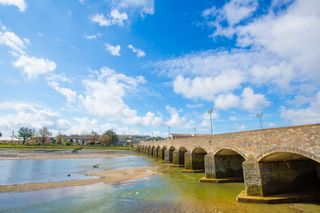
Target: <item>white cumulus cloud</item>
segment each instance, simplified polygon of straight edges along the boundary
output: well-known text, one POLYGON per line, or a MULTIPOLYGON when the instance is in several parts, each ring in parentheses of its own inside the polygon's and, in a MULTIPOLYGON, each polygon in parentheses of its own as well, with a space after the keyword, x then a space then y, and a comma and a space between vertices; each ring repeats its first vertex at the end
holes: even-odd
POLYGON ((222 94, 217 96, 214 100, 214 105, 216 109, 220 109, 225 110, 232 108, 235 108, 239 106, 240 102, 240 98, 237 96, 231 93, 227 94, 222 94))
POLYGON ((113 56, 120 56, 121 46, 119 45, 113 45, 108 43, 106 44, 105 45, 105 50, 113 56))
POLYGON ((97 24, 101 26, 119 25, 120 26, 124 25, 124 22, 128 20, 128 16, 125 12, 121 12, 117 9, 113 9, 107 17, 105 15, 98 13, 90 16, 89 18, 92 22, 97 24))
POLYGON ((36 77, 40 75, 51 73, 56 69, 56 65, 55 62, 45 58, 39 58, 31 56, 24 55, 20 55, 16 61, 14 62, 14 66, 20 69, 29 77, 36 77))
POLYGON ((213 100, 214 96, 218 94, 232 91, 240 86, 244 79, 241 73, 232 71, 230 72, 221 73, 214 77, 204 77, 186 78, 182 76, 178 76, 174 79, 173 83, 174 91, 179 94, 181 94, 185 97, 190 98, 200 98, 206 100, 213 100))
POLYGON ((5 32, 0 32, 0 44, 5 45, 12 49, 14 51, 20 54, 23 54, 25 49, 28 42, 27 42, 28 40, 27 39, 23 39, 16 35, 14 32, 7 31, 5 32))
POLYGON ((257 94, 250 88, 246 87, 243 91, 241 95, 242 100, 241 101, 241 105, 244 110, 250 111, 259 110, 269 105, 270 103, 268 102, 263 94, 257 94))
POLYGON ((115 6, 121 8, 128 9, 139 10, 141 16, 149 15, 153 15, 154 13, 154 0, 114 0, 114 2, 113 6, 115 6))
POLYGON ((128 48, 132 50, 132 52, 136 54, 138 58, 141 58, 146 56, 146 53, 141 49, 137 48, 130 44, 129 43, 128 48))
POLYGON ((14 66, 19 69, 30 78, 35 77, 46 74, 51 73, 56 70, 56 63, 46 58, 31 56, 26 53, 27 49, 27 45, 31 42, 25 38, 21 38, 13 32, 8 31, 2 32, 0 30, 0 44, 4 45, 10 48, 11 54, 17 59, 13 63, 14 66))
POLYGON ((307 107, 303 108, 287 108, 283 107, 281 110, 281 117, 291 122, 291 123, 296 125, 301 124, 320 123, 320 92, 318 92, 309 102, 307 107))
POLYGON ((0 4, 4 5, 13 6, 17 7, 21 12, 24 12, 26 9, 26 4, 25 0, 0 0, 0 4))
POLYGON ((52 82, 50 83, 49 84, 50 88, 51 87, 56 91, 66 97, 68 103, 73 103, 77 101, 77 93, 74 91, 68 88, 66 88, 59 86, 57 82, 52 82))
POLYGON ((4 131, 10 132, 19 128, 25 126, 38 129, 44 126, 51 128, 55 126, 55 120, 59 119, 59 114, 50 109, 36 104, 24 102, 0 102, 0 109, 7 111, 8 112, 4 114, 0 113, 0 128, 6 130, 4 131))
POLYGON ((101 116, 111 122, 125 123, 127 125, 152 125, 156 126, 161 124, 162 120, 161 116, 157 115, 152 112, 147 112, 144 116, 139 116, 137 111, 129 107, 124 100, 129 92, 134 92, 140 84, 145 83, 145 79, 141 76, 134 77, 130 77, 124 74, 115 71, 107 67, 103 67, 96 73, 96 77, 92 79, 87 79, 82 82, 85 88, 85 92, 79 95, 79 102, 85 110, 87 112, 93 115, 101 116))

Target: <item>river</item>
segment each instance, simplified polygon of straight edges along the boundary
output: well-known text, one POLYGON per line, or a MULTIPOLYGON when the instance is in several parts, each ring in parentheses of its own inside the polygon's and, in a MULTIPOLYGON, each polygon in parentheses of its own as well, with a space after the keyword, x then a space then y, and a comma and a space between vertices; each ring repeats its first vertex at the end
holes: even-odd
POLYGON ((86 212, 170 212, 248 212, 252 213, 275 212, 320 212, 320 205, 316 204, 279 204, 275 205, 259 204, 245 204, 237 203, 235 199, 237 195, 245 186, 241 183, 217 184, 204 184, 197 181, 205 174, 186 174, 180 173, 180 168, 172 168, 168 165, 132 152, 126 156, 111 158, 65 159, 41 160, 4 160, 0 161, 0 185, 52 181, 61 181, 71 179, 75 179, 88 178, 84 175, 87 171, 92 170, 92 165, 99 164, 99 167, 104 169, 121 168, 128 168, 152 165, 161 167, 161 173, 155 176, 126 182, 119 184, 108 184, 100 183, 91 185, 61 188, 28 192, 20 192, 0 193, 0 212, 31 213, 42 212, 73 212, 77 213, 86 212))

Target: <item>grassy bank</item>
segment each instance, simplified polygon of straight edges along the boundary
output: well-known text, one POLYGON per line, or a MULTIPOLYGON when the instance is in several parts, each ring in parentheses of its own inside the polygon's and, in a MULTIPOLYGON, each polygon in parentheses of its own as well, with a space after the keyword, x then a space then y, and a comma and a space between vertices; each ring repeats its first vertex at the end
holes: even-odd
MULTIPOLYGON (((71 149, 71 150, 81 147, 72 145, 68 146, 64 145, 30 145, 12 144, 0 144, 0 149, 71 149)), ((130 146, 84 146, 84 149, 107 150, 133 150, 135 149, 130 146)))

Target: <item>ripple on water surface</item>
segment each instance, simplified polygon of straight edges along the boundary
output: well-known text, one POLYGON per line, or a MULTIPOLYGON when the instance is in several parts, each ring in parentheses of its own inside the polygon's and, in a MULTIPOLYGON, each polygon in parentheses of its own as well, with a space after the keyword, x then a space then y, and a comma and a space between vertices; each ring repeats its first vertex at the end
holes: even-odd
MULTIPOLYGON (((248 212, 256 213, 273 212, 277 213, 288 212, 320 212, 320 206, 315 204, 289 204, 273 205, 241 204, 236 202, 235 197, 244 187, 242 183, 228 184, 203 184, 198 181, 204 174, 184 174, 180 173, 180 169, 170 168, 165 168, 164 173, 160 175, 119 184, 102 184, 102 183, 91 185, 39 191, 3 194, 0 194, 0 212, 16 212, 14 213, 27 212, 33 213, 42 212, 73 212, 77 213, 86 212, 166 212, 248 212)), ((147 158, 141 157, 134 156, 130 157, 136 163, 122 163, 126 159, 119 160, 124 167, 130 167, 150 165, 150 164, 161 165, 147 158)), ((117 161, 109 161, 104 167, 116 167, 117 161)))
POLYGON ((129 157, 105 158, 64 159, 38 160, 4 160, 0 161, 0 185, 7 185, 27 183, 44 182, 52 182, 70 180, 91 179, 94 177, 85 175, 88 171, 93 170, 93 165, 99 165, 99 169, 109 169, 129 167, 138 166, 145 166, 150 164, 150 163, 137 156, 127 156, 129 157))

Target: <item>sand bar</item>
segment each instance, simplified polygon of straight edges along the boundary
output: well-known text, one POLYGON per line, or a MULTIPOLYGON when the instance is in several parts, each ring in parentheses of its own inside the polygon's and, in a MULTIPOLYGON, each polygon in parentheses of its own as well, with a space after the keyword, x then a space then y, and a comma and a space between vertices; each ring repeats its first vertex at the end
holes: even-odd
POLYGON ((29 191, 42 190, 59 188, 75 186, 81 186, 99 183, 120 183, 128 181, 152 176, 157 174, 157 167, 138 167, 136 168, 119 169, 105 170, 100 170, 87 173, 87 175, 92 176, 98 176, 98 179, 74 180, 65 181, 59 182, 52 182, 30 183, 24 184, 4 185, 0 185, 0 193, 11 192, 18 192, 29 191))
POLYGON ((72 150, 23 150, 5 149, 1 149, 0 152, 0 160, 35 160, 58 159, 66 159, 89 158, 110 158, 127 156, 126 152, 125 151, 121 151, 99 150, 82 150, 77 153, 72 153, 72 150))

